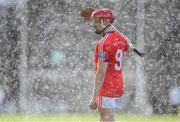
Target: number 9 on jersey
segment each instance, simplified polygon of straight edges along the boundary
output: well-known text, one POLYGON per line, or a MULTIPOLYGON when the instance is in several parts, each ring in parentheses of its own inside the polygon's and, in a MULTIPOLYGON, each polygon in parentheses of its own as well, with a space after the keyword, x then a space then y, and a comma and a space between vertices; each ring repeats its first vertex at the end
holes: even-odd
POLYGON ((115 59, 118 63, 115 64, 115 70, 116 70, 120 71, 122 67, 122 65, 123 53, 121 49, 118 49, 116 53, 115 59))

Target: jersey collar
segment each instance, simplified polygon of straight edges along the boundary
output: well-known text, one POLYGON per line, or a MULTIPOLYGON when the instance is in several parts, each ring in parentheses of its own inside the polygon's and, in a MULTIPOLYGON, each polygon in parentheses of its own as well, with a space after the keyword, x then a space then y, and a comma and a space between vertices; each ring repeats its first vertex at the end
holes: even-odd
POLYGON ((111 24, 107 26, 102 34, 102 37, 106 36, 107 34, 112 33, 115 31, 113 27, 112 28, 111 24))

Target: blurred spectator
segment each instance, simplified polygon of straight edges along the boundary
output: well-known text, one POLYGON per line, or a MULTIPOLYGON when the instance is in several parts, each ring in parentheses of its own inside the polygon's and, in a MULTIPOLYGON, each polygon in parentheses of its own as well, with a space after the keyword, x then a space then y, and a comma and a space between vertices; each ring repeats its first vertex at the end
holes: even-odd
POLYGON ((3 88, 2 87, 1 85, 0 88, 0 106, 2 106, 4 102, 5 96, 5 92, 3 88))
POLYGON ((169 92, 169 101, 171 106, 172 104, 172 113, 177 115, 178 113, 178 108, 180 104, 180 87, 172 87, 169 92))
POLYGON ((5 95, 5 91, 1 85, 0 86, 0 112, 3 112, 4 108, 3 105, 4 107, 5 95))

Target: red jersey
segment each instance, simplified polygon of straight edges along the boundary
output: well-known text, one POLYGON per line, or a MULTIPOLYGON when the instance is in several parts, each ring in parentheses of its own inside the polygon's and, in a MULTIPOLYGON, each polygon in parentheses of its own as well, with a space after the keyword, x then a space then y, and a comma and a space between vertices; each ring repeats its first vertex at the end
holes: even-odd
POLYGON ((100 96, 115 97, 122 96, 124 93, 124 85, 122 73, 122 58, 123 60, 125 50, 128 48, 128 45, 126 40, 123 35, 118 32, 114 31, 113 31, 106 33, 106 35, 96 44, 95 55, 95 69, 97 72, 97 65, 98 61, 104 62, 108 63, 108 64, 103 84, 100 90, 98 95, 100 96))

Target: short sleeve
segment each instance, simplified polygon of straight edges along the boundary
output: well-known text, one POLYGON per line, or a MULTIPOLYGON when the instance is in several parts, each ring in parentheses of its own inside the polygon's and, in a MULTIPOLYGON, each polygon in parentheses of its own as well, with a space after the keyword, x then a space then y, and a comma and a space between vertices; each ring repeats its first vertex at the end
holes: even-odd
POLYGON ((109 48, 107 44, 107 43, 104 42, 106 41, 103 41, 99 43, 98 46, 98 57, 99 61, 104 62, 108 62, 109 58, 109 49, 108 51, 109 48))
POLYGON ((124 45, 125 50, 128 50, 129 46, 130 48, 131 43, 129 39, 127 37, 120 33, 120 36, 122 40, 123 40, 125 44, 124 45))
POLYGON ((127 51, 130 46, 131 45, 132 45, 130 41, 127 37, 124 36, 124 39, 126 43, 125 47, 125 51, 126 49, 127 51))

